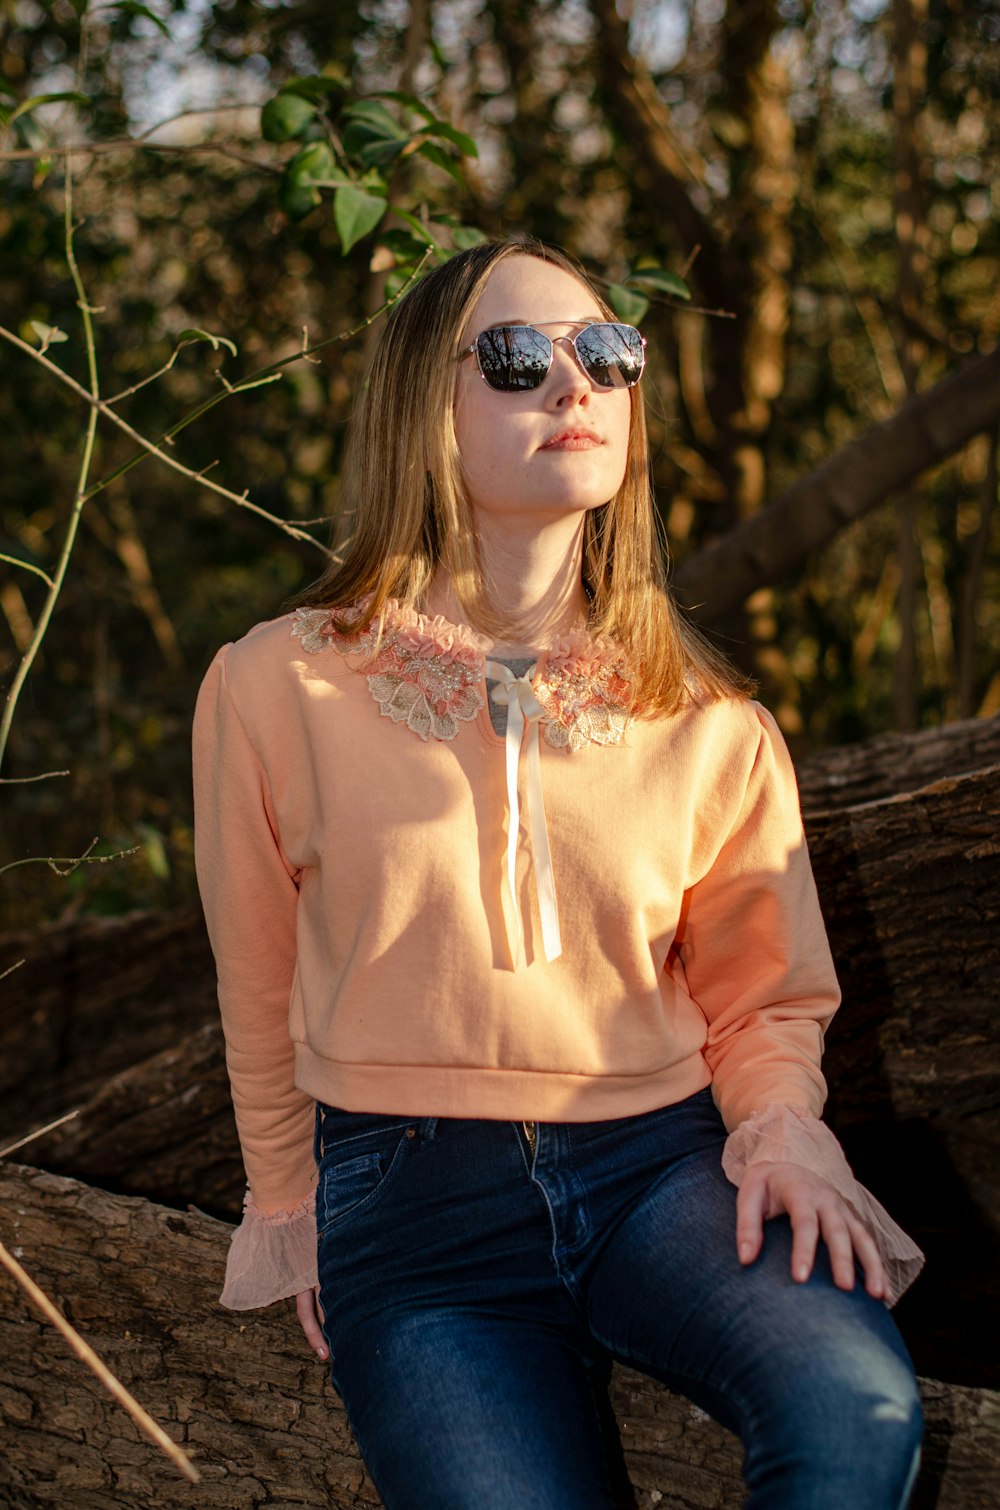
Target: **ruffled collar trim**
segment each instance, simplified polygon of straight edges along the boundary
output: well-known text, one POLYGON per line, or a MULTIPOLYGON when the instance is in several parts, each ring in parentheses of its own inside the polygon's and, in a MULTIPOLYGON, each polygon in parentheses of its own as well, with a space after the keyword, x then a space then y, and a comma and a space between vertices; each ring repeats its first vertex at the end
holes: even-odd
MULTIPOLYGON (((470 625, 453 622, 439 614, 430 616, 390 597, 383 608, 381 631, 383 641, 391 631, 402 650, 421 658, 439 657, 447 663, 456 661, 481 670, 486 659, 493 654, 496 642, 470 625)), ((557 636, 548 646, 537 651, 536 658, 547 666, 560 666, 572 675, 596 675, 605 669, 624 670, 624 654, 613 641, 597 639, 581 624, 557 636)), ((292 630, 308 649, 320 649, 317 639, 339 642, 339 649, 346 650, 351 641, 357 642, 358 654, 368 651, 368 643, 377 641, 379 633, 379 616, 364 630, 355 635, 344 635, 333 625, 332 610, 318 609, 295 610, 296 627, 292 630), (300 626, 305 630, 313 644, 307 646, 300 626)), ((364 599, 357 607, 365 607, 364 599)))
MULTIPOLYGON (((333 648, 367 679, 368 686, 383 715, 405 725, 422 739, 454 739, 462 722, 472 722, 485 707, 486 663, 495 642, 469 626, 419 613, 390 598, 381 616, 364 629, 347 635, 337 628, 327 607, 294 611, 292 632, 309 654, 333 648)), ((557 637, 548 649, 540 652, 530 681, 540 707, 546 743, 576 750, 588 744, 610 745, 620 743, 633 716, 631 687, 622 650, 608 641, 598 641, 581 626, 557 637)))

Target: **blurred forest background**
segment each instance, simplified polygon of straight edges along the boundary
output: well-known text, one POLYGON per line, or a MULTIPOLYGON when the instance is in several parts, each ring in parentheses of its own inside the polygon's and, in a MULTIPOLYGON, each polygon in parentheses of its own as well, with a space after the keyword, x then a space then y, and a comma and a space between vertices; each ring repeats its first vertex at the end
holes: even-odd
MULTIPOLYGON (((99 387, 138 434, 157 440, 228 384, 302 347, 350 330, 376 311, 428 243, 523 229, 567 248, 613 284, 646 265, 680 274, 692 300, 655 296, 643 316, 656 492, 679 569, 904 402, 996 346, 1000 331, 998 123, 1000 18, 991 0, 404 0, 119 0, 0 0, 0 325, 90 388, 87 342, 66 252, 66 146, 71 144, 74 255, 90 307, 99 387), (328 143, 345 144, 336 112, 383 90, 415 96, 354 117, 354 184, 391 210, 350 246, 328 143), (190 329, 226 338, 237 349, 193 339, 152 383, 190 329)), ((127 469, 137 444, 102 416, 92 439, 87 496, 61 594, 15 711, 4 770, 2 866, 29 858, 138 847, 130 857, 57 876, 44 864, 19 865, 0 876, 5 925, 185 901, 193 894, 188 735, 196 685, 217 646, 274 613, 322 567, 319 549, 150 457, 127 469)), ((718 642, 756 674, 796 753, 1000 710, 1000 536, 995 433, 976 435, 852 522, 780 580, 764 579, 739 612, 717 617, 718 642)), ((284 367, 281 379, 226 398, 164 445, 178 461, 323 543, 337 505, 342 443, 364 363, 365 333, 284 367)), ((9 339, 0 343, 0 552, 36 570, 0 562, 0 658, 7 690, 39 624, 78 497, 89 405, 9 339)))

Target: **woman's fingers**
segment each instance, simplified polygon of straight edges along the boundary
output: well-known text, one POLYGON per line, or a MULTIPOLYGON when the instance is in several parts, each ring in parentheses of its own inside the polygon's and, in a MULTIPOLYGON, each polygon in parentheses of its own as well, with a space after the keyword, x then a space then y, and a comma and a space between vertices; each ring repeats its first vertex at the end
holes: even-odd
POLYGON ((855 1282, 855 1260, 862 1268, 868 1293, 879 1300, 888 1297, 888 1284, 874 1237, 832 1186, 810 1172, 789 1164, 762 1163, 747 1169, 737 1197, 737 1242, 741 1262, 751 1263, 761 1249, 764 1219, 785 1212, 789 1217, 793 1234, 791 1273, 796 1282, 804 1282, 811 1275, 820 1236, 828 1249, 834 1282, 840 1289, 851 1290, 855 1282))
POLYGON ((329 1357, 329 1351, 322 1333, 320 1322, 319 1291, 318 1287, 299 1293, 296 1297, 296 1310, 299 1322, 308 1342, 321 1360, 326 1361, 329 1357))
POLYGON ((740 1263, 749 1264, 758 1256, 763 1238, 763 1221, 767 1198, 766 1181, 760 1165, 748 1169, 737 1194, 737 1246, 740 1263))

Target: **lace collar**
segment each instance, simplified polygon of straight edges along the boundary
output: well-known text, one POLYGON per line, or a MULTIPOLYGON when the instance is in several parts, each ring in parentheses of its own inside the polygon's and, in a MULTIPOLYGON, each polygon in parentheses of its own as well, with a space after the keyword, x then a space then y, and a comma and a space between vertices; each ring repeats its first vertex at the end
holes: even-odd
MULTIPOLYGON (((367 678, 368 687, 384 716, 404 724, 422 739, 452 740, 457 736, 461 723, 474 721, 486 705, 485 664, 494 642, 469 626, 453 623, 442 617, 422 615, 390 598, 381 617, 359 634, 343 635, 334 627, 328 608, 298 609, 293 614, 292 633, 312 655, 332 648, 367 678)), ((530 684, 541 707, 540 723, 549 746, 578 750, 589 744, 610 745, 620 743, 631 721, 631 690, 623 654, 612 642, 601 642, 579 627, 559 637, 539 655, 530 684)))

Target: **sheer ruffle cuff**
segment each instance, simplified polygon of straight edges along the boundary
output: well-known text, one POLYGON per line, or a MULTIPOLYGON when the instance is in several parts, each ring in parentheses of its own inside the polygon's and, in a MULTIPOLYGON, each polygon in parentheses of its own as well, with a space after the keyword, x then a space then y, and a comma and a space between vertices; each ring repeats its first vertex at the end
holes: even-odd
POLYGON ((314 1190, 292 1209, 265 1214, 258 1211, 248 1190, 244 1202, 243 1220, 234 1233, 228 1255, 225 1282, 220 1301, 224 1307, 236 1310, 259 1308, 308 1290, 317 1284, 317 1241, 314 1190))
POLYGON ((839 1142, 826 1124, 800 1108, 771 1103, 756 1111, 730 1134, 723 1150, 722 1163, 725 1174, 738 1188, 749 1165, 767 1161, 795 1163, 826 1179, 871 1233, 883 1264, 889 1288, 888 1303, 893 1305, 922 1269, 925 1256, 874 1197, 854 1177, 839 1142))

